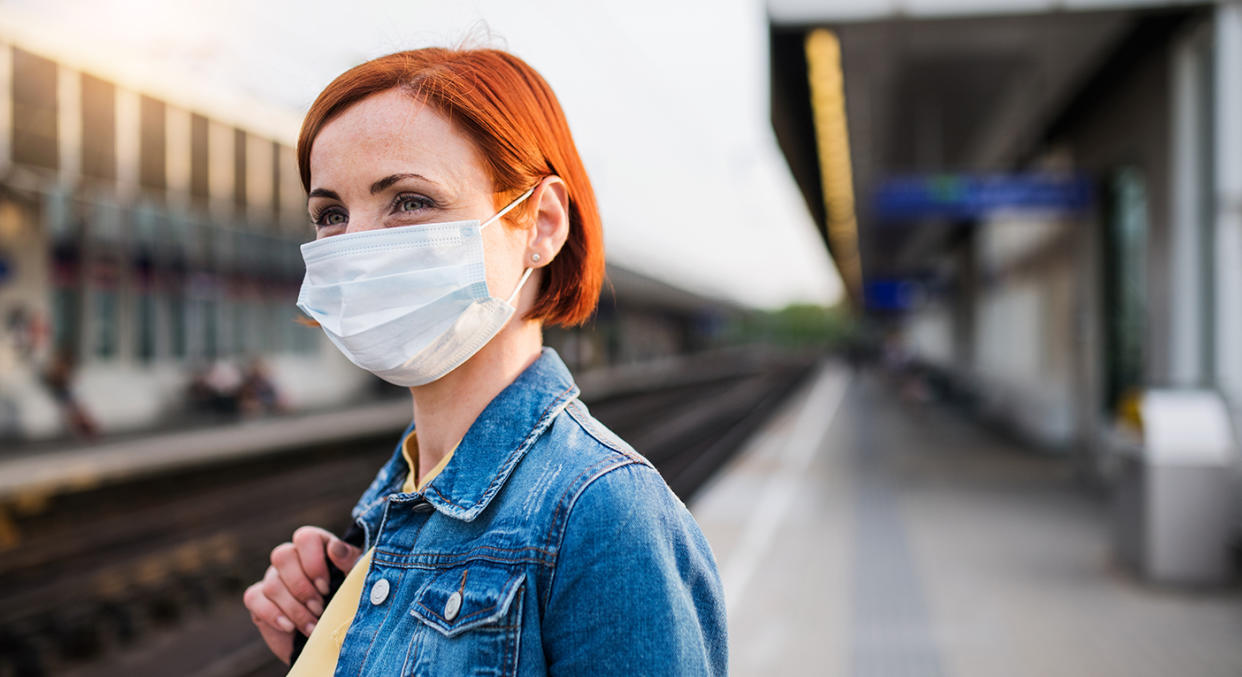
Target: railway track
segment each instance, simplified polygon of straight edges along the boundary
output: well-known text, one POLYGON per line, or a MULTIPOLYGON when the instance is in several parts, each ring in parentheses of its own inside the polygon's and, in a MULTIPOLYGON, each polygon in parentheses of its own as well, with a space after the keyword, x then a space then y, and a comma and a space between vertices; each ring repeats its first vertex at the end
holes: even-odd
MULTIPOLYGON (((285 670, 259 642, 239 601, 241 591, 266 568, 268 551, 301 524, 311 523, 342 531, 353 502, 391 452, 397 430, 356 440, 221 465, 194 469, 59 497, 48 506, 26 506, 27 513, 10 517, 24 537, 19 547, 0 554, 0 677, 70 676, 99 677, 172 674, 217 677, 280 675, 285 670)), ((677 494, 687 501, 808 373, 808 360, 785 359, 715 370, 664 383, 657 389, 621 388, 586 399, 594 415, 650 458, 677 494)))

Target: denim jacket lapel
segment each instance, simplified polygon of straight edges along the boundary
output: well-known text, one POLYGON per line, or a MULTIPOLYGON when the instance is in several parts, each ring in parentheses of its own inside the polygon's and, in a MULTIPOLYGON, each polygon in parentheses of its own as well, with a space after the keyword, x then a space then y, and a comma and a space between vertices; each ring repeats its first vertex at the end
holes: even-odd
POLYGON ((544 348, 541 356, 511 384, 492 400, 468 430, 449 463, 424 489, 424 497, 443 514, 470 522, 483 511, 498 492, 527 451, 557 416, 579 392, 564 364, 552 349, 544 348))
MULTIPOLYGON (((446 467, 424 488, 423 495, 441 514, 465 521, 474 520, 493 499, 527 451, 557 416, 580 393, 568 370, 554 350, 545 347, 539 358, 488 404, 466 433, 446 467)), ((388 496, 399 493, 408 470, 401 453, 401 442, 414 428, 412 422, 398 441, 393 456, 381 470, 353 509, 352 517, 363 528, 369 546, 378 527, 388 496)))

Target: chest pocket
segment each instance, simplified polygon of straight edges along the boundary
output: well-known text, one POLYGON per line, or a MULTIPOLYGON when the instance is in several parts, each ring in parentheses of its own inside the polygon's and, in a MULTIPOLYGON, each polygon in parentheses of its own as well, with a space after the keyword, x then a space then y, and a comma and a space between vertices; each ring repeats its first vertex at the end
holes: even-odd
POLYGON ((437 572, 418 594, 408 613, 421 622, 413 637, 405 675, 510 675, 516 673, 521 624, 522 596, 525 573, 523 568, 486 562, 475 562, 437 572))

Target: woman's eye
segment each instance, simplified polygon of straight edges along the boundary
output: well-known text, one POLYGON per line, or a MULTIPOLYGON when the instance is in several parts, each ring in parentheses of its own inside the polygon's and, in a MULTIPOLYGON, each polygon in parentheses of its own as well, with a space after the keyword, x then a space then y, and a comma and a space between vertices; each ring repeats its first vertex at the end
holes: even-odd
POLYGON ((337 209, 328 208, 315 213, 312 219, 313 224, 319 227, 326 227, 346 224, 348 220, 346 214, 337 209))
POLYGON ((409 212, 427 208, 432 205, 431 201, 427 198, 415 195, 399 195, 395 201, 395 210, 398 212, 409 212))

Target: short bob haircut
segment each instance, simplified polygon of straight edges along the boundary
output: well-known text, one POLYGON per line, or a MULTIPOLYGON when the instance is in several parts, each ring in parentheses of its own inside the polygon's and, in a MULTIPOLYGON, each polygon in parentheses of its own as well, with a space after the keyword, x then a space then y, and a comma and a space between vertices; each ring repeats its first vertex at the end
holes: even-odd
MULTIPOLYGON (((359 65, 338 76, 321 92, 308 111, 296 147, 302 186, 310 192, 310 149, 323 127, 353 104, 369 96, 396 88, 408 92, 412 100, 424 102, 435 108, 472 139, 482 157, 501 203, 511 200, 548 175, 556 175, 565 182, 569 201, 569 234, 562 250, 546 267, 536 303, 525 318, 569 327, 588 320, 597 305, 605 271, 602 230, 596 199, 560 105, 548 84, 533 68, 515 56, 499 50, 427 48, 389 54, 359 65)), ((514 210, 520 219, 534 210, 531 204, 514 210)))

